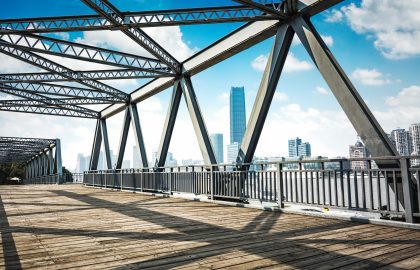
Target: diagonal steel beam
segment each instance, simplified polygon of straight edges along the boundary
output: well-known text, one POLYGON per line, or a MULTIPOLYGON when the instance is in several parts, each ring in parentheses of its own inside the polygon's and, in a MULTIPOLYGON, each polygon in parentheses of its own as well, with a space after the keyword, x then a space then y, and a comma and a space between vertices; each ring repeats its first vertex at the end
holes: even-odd
POLYGON ((186 76, 181 79, 180 83, 187 107, 194 129, 203 158, 205 164, 208 165, 217 164, 213 148, 204 120, 203 116, 200 109, 192 83, 190 77, 186 76))
MULTIPOLYGON (((74 71, 75 78, 82 78, 85 80, 104 80, 127 79, 152 78, 167 77, 171 77, 176 75, 160 74, 152 72, 143 71, 130 69, 116 69, 114 70, 101 70, 79 71, 74 71)), ((70 81, 74 81, 74 79, 70 79, 62 76, 58 74, 50 72, 39 72, 35 73, 22 73, 4 74, 0 74, 0 83, 6 82, 15 83, 21 82, 22 83, 28 83, 51 82, 70 81)))
POLYGON ((41 36, 30 34, 23 35, 15 34, 4 34, 0 36, 0 42, 5 42, 4 45, 37 52, 65 57, 74 59, 87 61, 102 64, 134 69, 162 74, 170 73, 170 69, 164 64, 158 60, 154 59, 102 48, 66 41, 49 37, 41 36))
POLYGON ((278 29, 273 47, 268 60, 259 88, 254 104, 246 129, 242 143, 238 154, 237 161, 238 164, 251 163, 269 110, 273 98, 276 91, 277 85, 293 39, 294 33, 293 29, 288 25, 282 25, 278 29))
POLYGON ((153 160, 155 167, 164 167, 171 139, 180 103, 182 94, 182 88, 180 84, 180 81, 176 81, 174 85, 171 99, 165 120, 160 142, 157 154, 157 160, 153 160))
POLYGON ((63 66, 36 54, 19 49, 4 45, 4 43, 0 43, 0 52, 8 55, 28 63, 50 71, 75 81, 79 83, 90 87, 118 98, 123 101, 128 101, 129 97, 127 94, 121 91, 102 83, 94 80, 86 80, 82 77, 78 77, 73 70, 63 66))
MULTIPOLYGON (((143 31, 137 28, 130 28, 120 30, 138 44, 140 45, 153 55, 169 66, 175 73, 179 73, 181 70, 180 63, 171 55, 156 42, 143 31)), ((116 26, 123 26, 126 19, 124 17, 117 8, 112 5, 109 1, 105 0, 81 0, 105 18, 112 24, 116 26)))
MULTIPOLYGON (((291 22, 294 30, 317 67, 356 131, 372 154, 374 156, 398 156, 398 153, 360 95, 335 58, 315 28, 309 20, 299 16, 291 22)), ((399 166, 393 161, 378 161, 377 164, 380 168, 392 167, 399 166)))
POLYGON ((128 135, 131 119, 130 109, 128 107, 125 111, 125 113, 123 123, 123 127, 121 133, 119 146, 117 156, 116 164, 115 169, 121 169, 123 161, 125 151, 127 142, 128 135))
POLYGON ((97 170, 98 168, 98 162, 102 140, 102 135, 101 128, 100 119, 98 119, 96 125, 96 126, 93 143, 92 147, 91 158, 89 166, 89 170, 97 170))
POLYGON ((101 135, 104 147, 105 162, 106 162, 107 169, 113 169, 112 161, 110 153, 110 150, 108 136, 108 132, 107 128, 106 119, 99 119, 99 120, 101 127, 101 135))
POLYGON ((132 126, 133 129, 135 142, 139 153, 138 153, 142 163, 143 168, 148 168, 148 162, 147 157, 146 150, 142 133, 137 106, 136 104, 130 104, 128 108, 129 108, 130 115, 132 126))

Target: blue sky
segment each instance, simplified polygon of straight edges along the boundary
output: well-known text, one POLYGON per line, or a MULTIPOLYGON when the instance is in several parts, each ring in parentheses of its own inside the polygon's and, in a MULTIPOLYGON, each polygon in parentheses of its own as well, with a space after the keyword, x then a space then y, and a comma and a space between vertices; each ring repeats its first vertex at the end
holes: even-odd
MULTIPOLYGON (((416 0, 399 1, 383 0, 379 9, 375 0, 352 1, 348 0, 312 18, 313 23, 325 40, 341 65, 387 133, 398 127, 407 128, 412 123, 420 122, 420 80, 418 74, 420 47, 420 8, 416 0), (399 14, 411 10, 410 14, 399 14), (406 19, 401 21, 397 17, 406 19)), ((256 154, 260 156, 287 156, 287 138, 299 136, 305 141, 311 142, 313 155, 332 156, 348 156, 348 145, 354 143, 357 135, 301 44, 294 42, 286 69, 281 78, 256 154)), ((224 134, 225 145, 229 142, 228 94, 231 86, 244 86, 246 91, 246 110, 250 113, 262 74, 261 70, 274 40, 271 38, 193 77, 194 86, 210 133, 220 132, 224 134)), ((70 169, 75 167, 77 152, 89 154, 93 137, 94 121, 0 112, 1 136, 58 137, 63 139, 64 162, 70 169)), ((204 48, 219 38, 239 27, 242 23, 168 27, 162 30, 146 29, 150 35, 160 41, 166 49, 180 59, 184 59, 193 53, 204 48)), ((79 0, 53 0, 31 1, 6 1, 0 11, 0 18, 11 18, 87 14, 94 13, 79 0)), ((170 93, 170 89, 138 105, 149 157, 157 147, 170 93)), ((178 160, 190 158, 201 159, 200 154, 185 106, 182 104, 170 149, 178 160)), ((142 51, 115 32, 75 32, 60 37, 74 41, 137 53, 142 51)), ((234 4, 230 1, 215 0, 209 1, 140 1, 111 1, 122 11, 132 11, 234 4)), ((0 73, 34 71, 28 65, 19 64, 0 54, 0 73)), ((118 115, 108 120, 111 148, 116 152, 120 133, 122 116, 118 115)), ((140 81, 131 80, 123 82, 104 81, 129 93, 139 86, 140 81)), ((132 136, 125 159, 131 159, 132 136)), ((74 63, 66 59, 61 62, 71 67, 74 63)))

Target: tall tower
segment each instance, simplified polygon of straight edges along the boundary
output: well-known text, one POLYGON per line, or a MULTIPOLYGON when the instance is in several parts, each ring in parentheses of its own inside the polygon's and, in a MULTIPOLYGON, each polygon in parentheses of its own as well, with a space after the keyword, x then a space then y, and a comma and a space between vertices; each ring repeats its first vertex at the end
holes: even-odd
POLYGON ((230 143, 236 142, 241 144, 245 132, 246 126, 246 119, 245 102, 244 87, 232 87, 230 94, 230 143))
POLYGON ((302 140, 300 138, 296 137, 297 138, 289 139, 288 142, 288 147, 289 157, 297 157, 299 156, 299 152, 298 149, 300 144, 301 146, 302 140))
MULTIPOLYGON (((411 154, 414 155, 420 155, 420 123, 416 123, 411 125, 409 131, 411 136, 412 148, 413 150, 411 154)), ((411 161, 411 165, 414 166, 419 166, 420 164, 420 159, 414 159, 411 161)))
POLYGON ((395 129, 397 130, 392 130, 390 135, 391 139, 399 154, 404 156, 412 154, 411 153, 411 141, 409 132, 408 132, 404 129, 395 129))
POLYGON ((210 137, 213 147, 214 151, 215 151, 215 155, 217 163, 224 163, 223 143, 223 134, 217 133, 213 134, 211 134, 210 137))

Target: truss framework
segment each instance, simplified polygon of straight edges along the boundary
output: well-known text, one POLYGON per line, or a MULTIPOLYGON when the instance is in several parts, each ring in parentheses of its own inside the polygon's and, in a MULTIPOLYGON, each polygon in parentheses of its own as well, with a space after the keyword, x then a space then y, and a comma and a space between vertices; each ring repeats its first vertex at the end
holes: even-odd
MULTIPOLYGON (((292 38, 296 34, 329 86, 356 130, 374 156, 392 156, 398 154, 380 126, 310 21, 311 17, 343 1, 341 0, 286 0, 280 1, 258 0, 235 0, 239 6, 122 13, 107 0, 81 0, 99 15, 93 15, 6 20, 0 20, 0 52, 49 71, 40 73, 0 74, 0 91, 12 93, 26 100, 1 101, 0 110, 18 111, 93 118, 98 118, 90 169, 96 169, 100 146, 104 142, 108 168, 120 168, 128 129, 132 122, 140 157, 146 150, 142 139, 140 121, 135 104, 173 86, 174 91, 166 119, 157 158, 153 163, 158 167, 164 165, 180 101, 184 96, 204 160, 210 165, 216 162, 205 124, 191 79, 196 74, 268 38, 275 36, 275 42, 264 73, 237 160, 238 165, 251 162, 289 49, 292 38), (234 22, 245 21, 244 25, 181 63, 138 27, 234 22), (42 36, 36 34, 48 32, 89 31, 109 29, 121 31, 153 56, 144 57, 42 36), (125 118, 121 137, 118 163, 110 164, 106 119, 125 110, 125 118), (73 70, 44 57, 39 53, 55 55, 114 66, 114 69, 90 70, 73 70), (97 80, 139 78, 155 78, 129 95, 97 80), (110 106, 100 112, 82 110, 80 104, 95 104, 109 102, 110 106), (88 88, 66 87, 45 83, 59 81, 76 82, 88 88)), ((377 162, 381 168, 400 166, 395 163, 377 162)), ((148 164, 143 159, 143 167, 148 164)))

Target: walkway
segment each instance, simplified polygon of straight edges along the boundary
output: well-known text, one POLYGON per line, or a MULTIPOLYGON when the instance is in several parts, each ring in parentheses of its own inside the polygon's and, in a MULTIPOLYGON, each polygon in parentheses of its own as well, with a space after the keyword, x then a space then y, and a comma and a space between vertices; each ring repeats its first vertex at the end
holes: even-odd
POLYGON ((118 269, 217 269, 221 268, 238 269, 265 268, 276 269, 375 269, 420 269, 420 231, 296 215, 286 214, 177 199, 82 187, 78 185, 28 185, 24 186, 0 186, 0 229, 1 235, 0 268, 15 269, 66 269, 70 268, 103 269, 109 268, 118 269))

